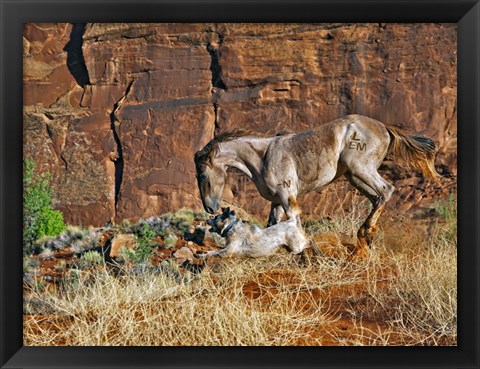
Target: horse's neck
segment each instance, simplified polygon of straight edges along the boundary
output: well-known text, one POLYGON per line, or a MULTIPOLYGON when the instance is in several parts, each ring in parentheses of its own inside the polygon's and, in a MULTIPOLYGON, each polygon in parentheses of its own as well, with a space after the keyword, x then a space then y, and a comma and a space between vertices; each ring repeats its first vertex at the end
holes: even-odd
POLYGON ((258 177, 262 167, 265 154, 272 139, 273 138, 255 138, 244 137, 221 143, 220 148, 220 153, 224 159, 225 165, 237 168, 251 178, 258 177))

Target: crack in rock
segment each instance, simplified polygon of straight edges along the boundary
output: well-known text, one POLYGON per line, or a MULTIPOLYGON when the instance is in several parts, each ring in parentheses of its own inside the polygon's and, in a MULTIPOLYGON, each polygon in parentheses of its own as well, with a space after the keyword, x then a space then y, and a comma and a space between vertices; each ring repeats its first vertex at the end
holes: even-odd
MULTIPOLYGON (((62 152, 62 145, 59 146, 55 137, 56 136, 53 130, 47 122, 45 125, 46 126, 46 130, 52 144, 53 150, 58 159, 62 161, 64 165, 65 174, 65 176, 68 171, 68 164, 62 152)), ((44 115, 48 118, 47 114, 44 115)), ((64 142, 65 138, 65 136, 63 140, 64 142)))
MULTIPOLYGON (((69 41, 64 47, 63 50, 67 52, 67 60, 66 64, 68 69, 78 85, 84 89, 80 100, 80 107, 88 107, 89 103, 85 103, 84 98, 91 99, 91 84, 83 53, 83 36, 86 29, 87 23, 72 23, 72 28, 69 41)), ((59 98, 52 105, 58 102, 59 98)))
POLYGON ((82 48, 83 44, 83 36, 85 32, 86 27, 86 23, 73 23, 69 41, 65 46, 63 50, 67 52, 67 66, 70 72, 78 84, 83 88, 87 85, 91 85, 88 71, 86 66, 82 48))
POLYGON ((111 124, 110 127, 112 131, 115 142, 117 146, 117 156, 111 159, 113 160, 115 167, 115 176, 114 199, 114 220, 117 216, 117 210, 119 199, 121 187, 123 179, 124 164, 123 157, 123 151, 122 144, 119 137, 117 130, 117 125, 116 125, 119 121, 116 115, 119 110, 125 101, 133 86, 134 80, 132 80, 127 87, 124 94, 113 106, 113 108, 110 114, 110 120, 111 124))
POLYGON ((219 48, 223 42, 224 38, 223 35, 216 31, 218 42, 211 42, 207 43, 206 48, 211 58, 210 69, 212 77, 211 79, 212 89, 212 96, 214 112, 214 124, 215 130, 219 130, 218 119, 218 90, 228 90, 223 80, 222 75, 222 67, 219 61, 219 48))

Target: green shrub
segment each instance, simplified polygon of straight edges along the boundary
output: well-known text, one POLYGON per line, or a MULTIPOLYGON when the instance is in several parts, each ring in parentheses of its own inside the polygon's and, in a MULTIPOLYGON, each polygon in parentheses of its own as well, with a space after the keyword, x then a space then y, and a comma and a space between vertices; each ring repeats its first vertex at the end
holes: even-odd
POLYGON ((172 233, 168 233, 164 238, 164 242, 165 248, 169 249, 174 247, 177 245, 177 241, 178 239, 176 235, 172 233))
POLYGON ((456 221, 457 217, 457 201, 456 196, 454 193, 450 193, 447 198, 436 202, 436 207, 437 211, 441 217, 445 218, 446 222, 456 221))
POLYGON ((174 220, 177 222, 184 222, 190 224, 193 222, 196 216, 195 212, 193 210, 185 208, 182 208, 174 213, 174 220))
POLYGON ((209 219, 211 215, 204 211, 200 211, 202 212, 196 213, 195 218, 195 220, 200 221, 205 221, 209 219))
POLYGON ((39 222, 38 233, 38 237, 47 236, 55 236, 60 234, 65 229, 65 225, 63 219, 63 215, 60 211, 47 208, 43 208, 40 213, 40 217, 41 221, 39 222))
POLYGON ((455 193, 450 193, 447 198, 437 202, 435 207, 438 213, 443 219, 445 223, 439 228, 440 232, 438 236, 444 239, 448 242, 457 243, 457 198, 455 193))
POLYGON ((146 237, 140 238, 138 239, 138 243, 135 249, 136 263, 148 263, 152 259, 156 246, 153 242, 153 237, 147 236, 146 237))
POLYGON ((63 219, 63 214, 59 211, 53 209, 50 182, 48 172, 43 177, 35 173, 34 168, 34 162, 28 159, 24 161, 24 176, 23 183, 24 187, 23 202, 23 246, 24 254, 31 254, 34 249, 34 242, 38 239, 44 236, 55 236, 64 231, 65 227, 63 219))
POLYGON ((93 251, 88 251, 84 252, 81 256, 81 260, 82 260, 87 264, 91 266, 99 265, 103 264, 104 259, 103 258, 103 257, 99 252, 95 251, 91 250, 93 251))
POLYGON ((184 208, 172 213, 168 213, 161 216, 161 218, 165 219, 168 223, 176 229, 178 234, 183 236, 183 234, 189 231, 194 220, 196 216, 195 212, 190 209, 184 208))
POLYGON ((121 249, 121 256, 127 263, 136 264, 149 264, 153 256, 156 246, 151 235, 147 234, 143 237, 136 236, 136 247, 132 250, 126 247, 121 249))
POLYGON ((131 228, 126 230, 132 233, 141 238, 154 238, 158 236, 163 236, 167 228, 171 226, 170 220, 162 217, 152 217, 139 221, 136 225, 129 227, 131 228))
POLYGON ((129 219, 123 219, 121 223, 121 227, 124 228, 130 228, 132 225, 129 219))
POLYGON ((138 234, 139 239, 149 240, 150 241, 154 239, 157 235, 157 233, 154 228, 153 230, 148 224, 142 224, 138 231, 137 236, 138 234))

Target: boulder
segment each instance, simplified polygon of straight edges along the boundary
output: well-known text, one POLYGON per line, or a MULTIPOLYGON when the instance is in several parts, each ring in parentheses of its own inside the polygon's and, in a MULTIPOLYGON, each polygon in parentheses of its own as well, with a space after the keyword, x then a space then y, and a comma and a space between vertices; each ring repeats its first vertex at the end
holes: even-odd
POLYGON ((122 247, 123 248, 127 248, 131 250, 133 250, 136 244, 135 236, 131 234, 121 234, 116 236, 112 239, 110 251, 110 257, 114 258, 120 256, 122 247))
POLYGON ((173 255, 177 260, 178 263, 182 263, 186 260, 192 261, 194 258, 192 251, 187 247, 185 246, 183 246, 174 253, 173 255))

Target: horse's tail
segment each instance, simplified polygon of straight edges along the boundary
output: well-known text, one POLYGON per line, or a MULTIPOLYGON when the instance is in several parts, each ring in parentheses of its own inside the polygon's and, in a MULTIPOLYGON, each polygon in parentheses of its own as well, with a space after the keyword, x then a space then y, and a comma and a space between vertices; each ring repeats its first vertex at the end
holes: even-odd
POLYGON ((420 170, 425 178, 431 179, 437 182, 440 176, 436 170, 434 165, 435 155, 435 143, 429 138, 418 135, 408 135, 395 128, 390 127, 386 127, 391 139, 389 150, 394 156, 396 160, 408 167, 420 170))

